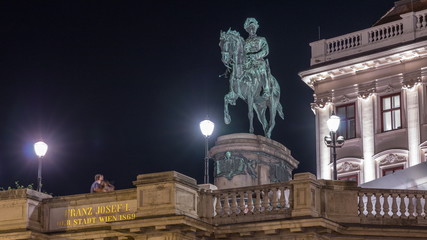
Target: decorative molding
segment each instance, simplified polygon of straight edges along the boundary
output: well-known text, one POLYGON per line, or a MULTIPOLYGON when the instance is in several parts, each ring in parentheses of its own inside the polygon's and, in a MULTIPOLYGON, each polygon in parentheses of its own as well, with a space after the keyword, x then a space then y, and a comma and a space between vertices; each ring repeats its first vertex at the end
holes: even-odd
POLYGON ((360 170, 360 165, 355 163, 347 162, 347 161, 343 163, 338 166, 337 171, 339 173, 349 172, 353 171, 360 170))
POLYGON ((376 90, 373 86, 373 88, 369 88, 364 90, 359 91, 358 94, 358 98, 365 99, 366 99, 376 92, 376 90))
POLYGON ((325 97, 323 98, 316 98, 314 103, 311 103, 311 109, 312 109, 314 113, 316 109, 322 109, 328 104, 332 103, 332 98, 330 97, 325 97))
POLYGON ((392 93, 396 91, 396 89, 392 86, 390 84, 388 85, 387 86, 385 90, 386 93, 392 93))
POLYGON ((344 103, 346 103, 350 101, 349 97, 345 95, 344 94, 341 98, 341 102, 344 103))
POLYGON ((379 164, 380 166, 392 164, 394 163, 405 162, 407 161, 405 156, 400 156, 396 154, 388 154, 385 158, 380 161, 379 164))
POLYGON ((413 78, 409 78, 407 81, 405 77, 405 79, 402 84, 402 88, 405 89, 409 90, 418 85, 422 83, 421 77, 420 76, 413 78))

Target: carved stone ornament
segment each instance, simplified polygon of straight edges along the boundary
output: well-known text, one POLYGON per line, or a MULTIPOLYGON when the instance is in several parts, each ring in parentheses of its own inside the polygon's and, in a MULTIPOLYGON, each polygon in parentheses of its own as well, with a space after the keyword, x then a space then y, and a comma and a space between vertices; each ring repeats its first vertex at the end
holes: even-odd
POLYGON ((417 78, 412 78, 408 80, 405 80, 402 84, 402 88, 405 89, 412 89, 413 87, 419 85, 417 84, 421 84, 421 77, 415 77, 417 78))
POLYGON ((313 103, 311 103, 311 107, 314 112, 316 108, 317 109, 323 109, 327 104, 332 102, 331 97, 327 97, 323 98, 319 98, 315 99, 315 102, 313 103))
POLYGON ((376 92, 375 88, 370 88, 365 90, 359 91, 358 96, 358 97, 362 99, 366 99, 376 92))
POLYGON ((400 162, 404 162, 406 161, 406 157, 397 155, 398 154, 389 154, 383 159, 379 162, 379 165, 386 165, 400 162))
POLYGON ((360 165, 353 163, 349 162, 345 162, 341 164, 340 164, 337 169, 338 173, 349 172, 353 171, 360 170, 360 165))
POLYGON ((232 155, 231 152, 226 152, 224 157, 222 159, 215 162, 215 177, 219 177, 221 176, 226 177, 230 181, 234 176, 248 174, 253 178, 257 178, 256 168, 257 162, 256 160, 250 160, 239 154, 232 155))
POLYGON ((385 90, 386 93, 390 93, 395 92, 396 89, 391 86, 392 85, 387 85, 386 89, 385 90))
POLYGON ((341 99, 342 104, 343 103, 346 103, 350 101, 349 97, 348 97, 345 95, 343 95, 341 99))

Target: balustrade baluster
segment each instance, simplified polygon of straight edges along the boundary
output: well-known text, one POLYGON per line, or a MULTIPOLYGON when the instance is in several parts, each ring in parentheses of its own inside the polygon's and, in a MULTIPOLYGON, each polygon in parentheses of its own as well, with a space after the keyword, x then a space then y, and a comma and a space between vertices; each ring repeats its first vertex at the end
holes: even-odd
POLYGON ((373 38, 372 40, 372 31, 368 31, 368 41, 369 43, 372 42, 373 38))
POLYGON ((384 198, 383 206, 383 210, 384 214, 383 217, 388 218, 390 218, 389 211, 390 211, 389 204, 389 198, 390 194, 388 193, 383 193, 383 200, 384 198))
POLYGON ((416 18, 416 28, 419 29, 422 27, 422 15, 418 15, 416 18))
POLYGON ((425 27, 426 25, 426 14, 422 14, 420 17, 420 24, 419 28, 421 29, 425 27))
POLYGON ((372 193, 368 193, 366 194, 367 198, 367 213, 368 211, 367 215, 368 217, 372 217, 374 216, 373 213, 372 195, 372 193))
POLYGON ((414 195, 412 194, 408 194, 408 201, 409 199, 408 206, 408 218, 412 219, 415 218, 415 211, 413 202, 414 198, 414 195))
POLYGON ((260 190, 255 190, 256 196, 255 203, 254 212, 258 212, 257 213, 261 212, 261 195, 260 190))
POLYGON ((284 210, 286 207, 285 196, 286 198, 285 194, 286 188, 282 187, 279 188, 280 192, 280 197, 279 202, 280 206, 280 210, 284 210))
POLYGON ((229 197, 229 193, 225 193, 227 194, 224 194, 223 212, 224 217, 226 215, 230 215, 230 208, 229 197))
POLYGON ((381 217, 381 205, 380 201, 381 197, 381 193, 374 193, 375 197, 375 217, 381 217))
POLYGON ((231 208, 230 215, 234 213, 237 215, 238 214, 240 209, 238 208, 237 203, 237 196, 236 198, 237 193, 235 192, 231 192, 231 208))
POLYGON ((427 217, 427 195, 425 194, 421 195, 423 196, 424 202, 423 212, 424 218, 425 220, 427 217))
POLYGON ((392 194, 392 207, 391 205, 392 216, 390 217, 395 218, 399 217, 398 216, 397 211, 398 213, 397 200, 397 194, 393 193, 392 194))
POLYGON ((364 209, 365 211, 364 203, 363 199, 364 193, 359 192, 358 195, 358 202, 359 216, 364 216, 364 209))
POLYGON ((215 211, 215 216, 221 216, 223 211, 221 204, 221 196, 220 194, 216 194, 215 196, 216 200, 215 211))
POLYGON ((401 202, 400 203, 399 210, 401 214, 400 216, 401 218, 405 218, 406 216, 406 209, 405 198, 406 194, 399 194, 400 200, 401 202))
POLYGON ((277 188, 272 188, 273 194, 272 198, 273 196, 273 198, 271 202, 272 204, 272 210, 278 210, 278 193, 279 189, 277 188))
POLYGON ((253 195, 252 196, 253 192, 252 191, 248 191, 247 193, 248 197, 248 213, 250 212, 254 212, 254 208, 253 195))
POLYGON ((245 192, 239 192, 239 198, 240 196, 239 203, 240 210, 239 214, 241 215, 246 213, 246 207, 247 207, 245 203, 245 192))
POLYGON ((422 208, 421 201, 422 195, 420 194, 416 194, 416 198, 415 196, 416 202, 416 217, 418 218, 422 218, 422 208))
POLYGON ((412 218, 411 219, 415 218, 415 214, 414 199, 414 194, 408 194, 408 218, 412 218))
POLYGON ((261 211, 264 212, 269 210, 269 190, 267 189, 265 189, 261 191, 261 201, 262 199, 261 206, 262 206, 261 211))

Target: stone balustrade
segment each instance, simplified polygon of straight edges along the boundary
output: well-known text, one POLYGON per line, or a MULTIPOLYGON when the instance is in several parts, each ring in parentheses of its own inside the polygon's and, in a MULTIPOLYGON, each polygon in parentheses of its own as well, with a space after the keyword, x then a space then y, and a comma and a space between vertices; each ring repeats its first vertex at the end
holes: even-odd
POLYGON ((418 219, 423 220, 424 224, 425 226, 425 219, 427 219, 427 206, 426 201, 427 195, 427 191, 405 190, 368 189, 361 189, 358 194, 358 212, 361 219, 370 218, 382 218, 386 219, 389 218, 405 220, 408 219, 418 219))
POLYGON ((372 223, 389 225, 396 224, 407 224, 407 220, 416 219, 410 224, 419 225, 427 225, 427 191, 376 189, 366 189, 357 187, 354 182, 315 180, 313 175, 306 173, 302 175, 296 174, 296 179, 285 183, 279 183, 249 187, 218 190, 200 190, 200 207, 204 210, 200 212, 199 216, 206 221, 217 224, 239 223, 258 220, 288 219, 294 217, 324 217, 342 223, 372 223))
POLYGON ((310 43, 312 51, 311 65, 314 65, 361 53, 367 52, 376 49, 386 47, 405 42, 411 41, 415 39, 423 37, 427 35, 427 10, 407 13, 401 15, 401 20, 396 21, 351 33, 336 37, 317 41, 310 43))
POLYGON ((274 184, 262 185, 258 186, 208 191, 201 191, 201 198, 207 200, 204 204, 204 206, 211 211, 201 218, 210 219, 214 222, 221 222, 246 221, 261 216, 264 220, 265 218, 276 219, 278 215, 280 218, 287 217, 291 217, 290 208, 292 201, 291 185, 288 183, 276 183, 274 184))
MULTIPOLYGON (((0 191, 0 239, 108 239, 112 238, 125 239, 136 239, 140 236, 155 240, 161 234, 173 234, 190 233, 200 236, 224 238, 238 234, 242 236, 256 236, 284 233, 301 233, 308 229, 321 229, 343 235, 353 233, 349 226, 364 228, 375 226, 379 234, 385 235, 393 232, 396 226, 402 226, 407 236, 420 237, 426 236, 427 230, 423 230, 427 224, 427 191, 408 190, 371 189, 357 187, 356 182, 344 181, 318 180, 312 173, 296 173, 292 180, 287 182, 217 190, 212 184, 198 185, 194 179, 176 172, 164 172, 139 175, 134 183, 136 188, 115 191, 108 193, 86 194, 58 197, 53 197, 27 189, 0 191)), ((395 232, 395 237, 403 233, 395 232)))

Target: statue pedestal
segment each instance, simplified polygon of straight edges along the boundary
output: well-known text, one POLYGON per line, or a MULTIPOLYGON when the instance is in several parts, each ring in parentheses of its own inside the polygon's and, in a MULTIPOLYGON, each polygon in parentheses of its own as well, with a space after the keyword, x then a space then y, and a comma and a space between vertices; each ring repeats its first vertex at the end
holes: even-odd
POLYGON ((214 182, 218 189, 234 188, 288 181, 292 179, 292 170, 296 169, 299 163, 291 155, 291 151, 281 144, 273 140, 257 135, 244 133, 219 136, 214 146, 210 150, 210 155, 214 161, 214 182))

